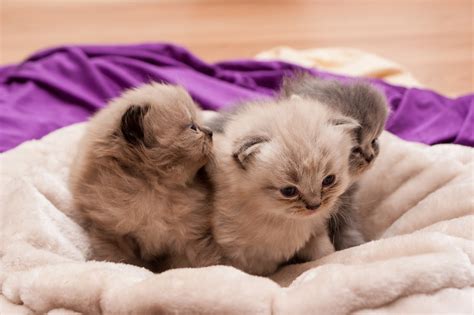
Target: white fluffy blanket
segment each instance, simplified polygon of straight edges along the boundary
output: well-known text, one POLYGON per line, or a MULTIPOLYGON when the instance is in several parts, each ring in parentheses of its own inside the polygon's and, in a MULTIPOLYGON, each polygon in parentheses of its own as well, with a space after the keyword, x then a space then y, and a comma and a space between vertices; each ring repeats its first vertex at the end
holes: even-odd
POLYGON ((40 141, 26 143, 0 156, 1 177, 0 228, 0 314, 21 313, 94 313, 117 314, 121 313, 238 314, 344 314, 354 312, 361 314, 414 313, 473 313, 474 257, 473 229, 474 221, 474 149, 453 145, 427 146, 405 142, 386 132, 381 139, 382 151, 373 169, 363 178, 358 200, 363 210, 365 235, 375 241, 331 255, 307 264, 288 266, 278 271, 271 279, 252 276, 230 267, 218 266, 199 269, 179 269, 157 274, 130 265, 85 261, 89 241, 83 230, 65 215, 74 211, 67 185, 68 170, 79 138, 84 130, 84 123, 56 131, 40 141))

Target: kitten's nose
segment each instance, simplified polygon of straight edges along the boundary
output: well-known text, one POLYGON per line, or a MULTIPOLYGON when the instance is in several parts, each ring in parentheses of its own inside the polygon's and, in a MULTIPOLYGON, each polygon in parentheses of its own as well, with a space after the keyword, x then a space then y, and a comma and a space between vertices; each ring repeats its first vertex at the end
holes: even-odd
POLYGON ((306 208, 309 210, 315 210, 319 208, 321 204, 319 203, 316 203, 312 204, 306 204, 306 208))
POLYGON ((368 164, 369 163, 374 159, 374 156, 375 158, 374 154, 367 154, 369 155, 365 155, 364 157, 368 164))
POLYGON ((213 134, 212 130, 208 128, 204 127, 201 127, 201 131, 203 132, 211 138, 212 138, 213 134))

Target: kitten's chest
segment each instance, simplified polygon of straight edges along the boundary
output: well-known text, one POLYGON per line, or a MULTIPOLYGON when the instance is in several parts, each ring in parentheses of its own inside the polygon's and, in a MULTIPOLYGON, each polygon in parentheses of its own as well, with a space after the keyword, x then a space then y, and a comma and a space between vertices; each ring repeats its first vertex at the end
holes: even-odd
POLYGON ((149 199, 147 207, 148 211, 136 233, 140 236, 142 242, 148 246, 150 252, 160 251, 164 248, 175 247, 179 250, 191 237, 191 236, 206 230, 209 221, 205 213, 205 208, 203 207, 205 196, 199 192, 193 191, 173 193, 173 192, 162 198, 158 196, 149 199))
POLYGON ((276 251, 281 256, 286 259, 286 258, 294 255, 294 253, 304 245, 310 237, 314 230, 311 224, 306 224, 292 224, 272 226, 267 227, 264 239, 261 240, 262 247, 267 251, 276 251))
POLYGON ((308 224, 303 224, 299 225, 285 225, 281 226, 271 225, 259 225, 259 230, 254 230, 254 233, 244 233, 240 235, 247 235, 246 239, 242 239, 229 248, 228 254, 233 258, 233 264, 237 267, 253 274, 257 274, 264 275, 273 273, 281 264, 287 261, 296 254, 296 252, 304 246, 312 234, 312 227, 308 224))
POLYGON ((311 223, 303 222, 300 224, 261 224, 255 232, 256 233, 248 233, 247 243, 245 247, 245 256, 254 258, 259 261, 266 260, 278 263, 285 261, 294 256, 297 251, 304 246, 314 232, 314 228, 311 223))

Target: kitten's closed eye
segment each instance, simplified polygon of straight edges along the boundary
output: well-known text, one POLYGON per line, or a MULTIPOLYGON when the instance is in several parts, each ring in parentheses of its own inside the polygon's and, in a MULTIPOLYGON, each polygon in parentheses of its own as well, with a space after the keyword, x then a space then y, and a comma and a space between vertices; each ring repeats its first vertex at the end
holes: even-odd
POLYGON ((191 130, 197 131, 197 125, 196 127, 195 123, 191 123, 189 127, 191 130))

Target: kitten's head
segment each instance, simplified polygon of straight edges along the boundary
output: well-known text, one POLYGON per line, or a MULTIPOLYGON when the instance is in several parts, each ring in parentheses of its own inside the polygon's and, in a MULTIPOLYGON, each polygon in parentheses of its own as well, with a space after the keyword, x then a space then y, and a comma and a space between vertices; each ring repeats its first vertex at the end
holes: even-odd
POLYGON ((324 80, 314 77, 307 73, 297 73, 296 75, 284 78, 281 90, 281 98, 288 98, 295 94, 304 97, 317 100, 325 105, 334 109, 346 116, 353 118, 360 124, 360 128, 354 133, 357 140, 357 144, 353 149, 350 159, 351 165, 351 173, 355 175, 359 175, 368 169, 373 163, 379 152, 378 139, 384 128, 388 113, 388 107, 386 99, 382 93, 368 83, 360 82, 350 82, 344 83, 334 80, 324 80))
POLYGON ((356 108, 348 113, 355 112, 354 117, 359 123, 360 127, 357 131, 356 136, 357 144, 352 150, 350 159, 351 167, 351 171, 354 175, 358 175, 364 172, 372 166, 379 153, 379 146, 378 139, 384 129, 386 120, 388 115, 388 107, 386 99, 382 94, 373 87, 364 83, 357 83, 346 86, 347 92, 342 95, 340 101, 344 101, 356 108))
MULTIPOLYGON (((238 193, 257 202, 257 209, 271 215, 281 215, 294 218, 318 215, 326 216, 331 212, 338 198, 347 188, 351 180, 349 172, 349 155, 353 142, 350 135, 357 126, 353 120, 342 117, 336 120, 325 112, 323 107, 303 101, 294 102, 290 100, 267 108, 267 113, 262 115, 254 112, 244 113, 249 119, 242 119, 249 128, 233 142, 233 158, 236 177, 232 180, 240 185, 238 193)), ((232 129, 234 124, 240 121, 239 117, 228 126, 232 129)))
POLYGON ((118 146, 118 150, 124 151, 120 157, 133 163, 136 168, 144 168, 148 170, 154 170, 164 176, 176 176, 177 182, 181 178, 185 181, 192 176, 207 162, 212 150, 212 132, 201 124, 199 109, 185 90, 179 87, 153 83, 126 92, 113 102, 112 106, 120 109, 119 126, 112 135, 118 146))

